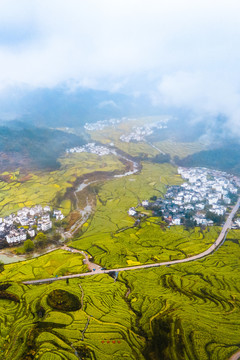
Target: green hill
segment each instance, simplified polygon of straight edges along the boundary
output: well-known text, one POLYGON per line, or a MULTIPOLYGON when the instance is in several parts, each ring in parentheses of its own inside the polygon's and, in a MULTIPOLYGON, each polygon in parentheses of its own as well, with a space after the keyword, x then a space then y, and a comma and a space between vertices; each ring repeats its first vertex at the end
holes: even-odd
POLYGON ((12 122, 5 126, 0 126, 0 167, 3 169, 18 167, 30 167, 55 169, 59 167, 57 159, 68 147, 72 147, 84 144, 87 138, 86 135, 78 136, 66 133, 62 131, 29 125, 24 124, 20 122, 12 122))
POLYGON ((235 143, 235 144, 228 145, 218 148, 211 150, 201 151, 188 156, 181 160, 177 157, 174 159, 177 164, 181 166, 186 166, 191 167, 195 166, 206 167, 212 168, 231 173, 238 175, 240 174, 240 145, 235 143))

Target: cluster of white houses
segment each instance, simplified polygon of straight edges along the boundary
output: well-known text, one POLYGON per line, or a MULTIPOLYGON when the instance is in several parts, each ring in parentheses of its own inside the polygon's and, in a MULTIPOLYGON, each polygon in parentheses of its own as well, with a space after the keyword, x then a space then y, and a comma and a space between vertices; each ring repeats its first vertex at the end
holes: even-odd
POLYGON ((20 210, 15 214, 11 214, 4 218, 0 218, 0 239, 6 240, 8 244, 12 244, 17 243, 24 241, 29 237, 33 238, 38 231, 46 232, 52 228, 52 220, 53 218, 58 221, 63 219, 64 215, 62 214, 61 210, 53 210, 52 212, 49 206, 42 207, 41 205, 37 205, 31 208, 25 207, 20 210))
MULTIPOLYGON (((180 186, 172 186, 168 188, 164 199, 160 198, 151 203, 147 200, 144 200, 141 205, 157 211, 161 211, 162 216, 168 221, 170 225, 179 225, 183 222, 185 218, 190 218, 198 225, 213 225, 213 220, 207 218, 206 214, 212 213, 218 216, 223 216, 226 212, 227 206, 231 204, 232 195, 238 193, 238 188, 240 181, 240 179, 232 175, 220 171, 203 168, 183 168, 178 168, 178 172, 186 182, 185 182, 180 186)), ((130 208, 128 214, 132 216, 136 216, 137 212, 135 208, 130 208)), ((240 228, 240 219, 236 219, 235 225, 240 228)))
POLYGON ((89 131, 103 130, 104 128, 115 125, 121 122, 122 121, 126 121, 127 119, 128 118, 124 117, 120 119, 111 118, 111 119, 104 120, 100 120, 94 123, 85 123, 84 128, 89 131))
POLYGON ((115 153, 114 150, 111 149, 105 146, 97 145, 94 143, 85 144, 87 145, 71 148, 66 150, 67 153, 80 153, 85 152, 99 155, 100 156, 108 155, 112 153, 116 154, 115 153))
POLYGON ((128 142, 126 143, 132 142, 136 142, 145 141, 145 138, 153 133, 154 129, 160 129, 167 128, 166 121, 167 123, 168 119, 164 119, 159 122, 145 125, 141 127, 134 127, 132 128, 132 132, 128 134, 120 136, 120 140, 123 142, 128 142))

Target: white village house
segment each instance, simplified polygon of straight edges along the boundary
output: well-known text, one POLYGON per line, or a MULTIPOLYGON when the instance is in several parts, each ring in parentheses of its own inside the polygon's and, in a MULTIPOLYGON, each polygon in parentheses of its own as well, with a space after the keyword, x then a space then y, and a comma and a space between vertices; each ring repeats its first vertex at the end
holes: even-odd
POLYGON ((128 211, 128 213, 130 216, 134 216, 138 213, 137 212, 134 208, 130 208, 128 211))
MULTIPOLYGON (((3 235, 8 243, 8 244, 12 244, 21 242, 27 240, 27 234, 32 238, 36 235, 36 231, 32 227, 37 224, 37 231, 47 231, 51 229, 53 225, 51 218, 51 209, 48 205, 43 208, 40 204, 35 206, 31 208, 25 207, 19 210, 16 214, 12 214, 2 219, 2 222, 0 224, 0 231, 3 233, 2 236, 3 239, 3 235), (19 229, 19 223, 23 227, 19 229)), ((53 213, 56 220, 61 220, 65 217, 60 210, 54 210, 53 213)))

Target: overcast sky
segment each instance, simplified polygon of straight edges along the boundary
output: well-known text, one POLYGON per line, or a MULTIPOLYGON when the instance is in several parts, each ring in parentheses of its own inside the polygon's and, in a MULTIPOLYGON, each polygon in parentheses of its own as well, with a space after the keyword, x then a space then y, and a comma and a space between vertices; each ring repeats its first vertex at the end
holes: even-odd
POLYGON ((0 0, 0 88, 2 92, 10 85, 22 84, 32 87, 53 87, 66 81, 71 87, 79 86, 138 94, 143 91, 150 96, 154 104, 163 102, 170 105, 193 108, 197 111, 226 114, 230 118, 229 124, 233 123, 240 128, 240 86, 240 23, 239 19, 240 7, 240 0, 204 0, 198 1, 186 0, 63 0, 0 0))

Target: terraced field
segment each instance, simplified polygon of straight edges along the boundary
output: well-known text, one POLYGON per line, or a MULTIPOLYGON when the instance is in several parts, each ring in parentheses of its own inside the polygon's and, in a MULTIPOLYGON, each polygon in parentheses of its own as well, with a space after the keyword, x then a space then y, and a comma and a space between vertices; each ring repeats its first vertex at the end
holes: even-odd
POLYGON ((98 263, 107 268, 115 268, 129 266, 139 265, 156 262, 161 262, 179 259, 183 259, 199 253, 210 247, 219 234, 219 229, 214 227, 203 230, 196 228, 192 230, 185 230, 182 226, 167 228, 159 218, 150 218, 146 221, 142 222, 140 227, 136 226, 123 231, 119 231, 103 234, 98 234, 82 238, 76 243, 72 241, 72 246, 76 247, 78 246, 88 251, 94 258, 94 262, 98 263))
MULTIPOLYGON (((68 282, 62 281, 47 285, 27 286, 12 281, 9 275, 8 282, 0 282, 0 359, 8 360, 47 359, 59 360, 64 359, 94 359, 99 360, 110 359, 185 360, 226 360, 239 349, 240 303, 240 280, 239 276, 240 250, 240 231, 230 231, 228 240, 217 252, 203 260, 179 265, 120 273, 116 282, 110 275, 98 275, 83 279, 73 279, 68 282)), ((25 279, 25 274, 19 271, 18 280, 25 279)), ((7 274, 11 274, 11 265, 6 267, 7 274)), ((74 259, 77 254, 67 254, 74 259)), ((8 277, 1 277, 1 281, 8 277)), ((32 263, 40 260, 36 259, 32 263)))
POLYGON ((23 281, 29 279, 37 279, 53 277, 65 275, 75 273, 88 272, 87 267, 83 263, 83 256, 79 253, 75 254, 59 249, 44 255, 40 256, 36 258, 11 264, 5 265, 4 271, 0 275, 0 281, 23 281))
MULTIPOLYGON (((44 172, 39 172, 22 174, 18 171, 11 173, 6 173, 0 174, 0 204, 0 216, 5 216, 17 211, 21 208, 25 206, 31 207, 37 204, 46 205, 46 204, 55 205, 55 199, 63 197, 67 189, 72 187, 77 178, 87 173, 98 171, 105 171, 105 172, 123 169, 123 165, 115 156, 111 155, 100 157, 93 154, 80 153, 82 154, 72 154, 60 159, 61 163, 61 167, 58 171, 44 172)), ((71 209, 71 205, 70 201, 63 200, 61 204, 59 204, 64 214, 67 215, 71 209)))
POLYGON ((101 233, 104 237, 108 233, 114 232, 120 229, 134 225, 135 220, 128 216, 127 212, 130 207, 135 206, 142 200, 153 195, 161 196, 165 192, 166 184, 182 183, 181 177, 177 174, 176 170, 173 166, 166 164, 160 165, 144 163, 140 174, 119 178, 108 181, 100 187, 97 197, 97 205, 95 213, 80 242, 74 240, 74 246, 78 247, 79 243, 81 248, 82 239, 94 235, 101 236, 101 233))
POLYGON ((69 359, 73 360, 82 359, 97 359, 101 360, 110 359, 144 359, 142 352, 145 345, 145 339, 137 333, 137 328, 133 325, 136 321, 136 314, 130 310, 125 298, 126 286, 119 282, 115 283, 111 277, 96 277, 87 281, 83 280, 71 280, 68 284, 61 282, 44 286, 34 287, 12 284, 5 290, 5 297, 0 298, 0 307, 1 311, 0 320, 1 324, 0 349, 0 359, 8 360, 19 359, 29 359, 54 360, 69 359), (14 294, 15 298, 6 299, 9 294, 14 294), (78 307, 76 310, 76 299, 78 299, 78 307), (61 300, 59 303, 59 294, 61 294, 61 300))
POLYGON ((164 152, 169 153, 172 157, 177 156, 181 158, 183 158, 194 153, 204 150, 206 146, 204 143, 197 142, 189 143, 184 143, 176 142, 172 140, 168 139, 168 140, 161 141, 159 142, 155 142, 154 145, 164 152))
MULTIPOLYGON (((97 275, 65 281, 58 281, 45 285, 22 285, 23 280, 47 278, 87 271, 82 255, 61 250, 57 250, 37 258, 18 263, 6 265, 0 276, 0 360, 91 360, 226 360, 240 348, 240 279, 239 275, 240 257, 240 230, 233 230, 228 233, 228 240, 212 255, 199 261, 171 266, 119 273, 116 281, 110 275, 97 275)), ((141 172, 134 175, 108 180, 102 185, 92 184, 92 192, 97 199, 96 211, 84 226, 81 233, 70 245, 88 251, 94 261, 107 268, 141 264, 184 258, 203 251, 213 243, 220 230, 216 227, 204 230, 197 228, 187 231, 181 226, 168 228, 160 219, 147 212, 148 217, 142 219, 138 226, 134 226, 135 220, 127 215, 127 210, 154 195, 163 196, 166 190, 166 185, 181 184, 181 179, 172 165, 143 162, 141 172)), ((122 170, 124 166, 114 156, 100 157, 88 154, 74 154, 61 159, 61 169, 53 172, 38 172, 33 174, 9 173, 0 174, 0 216, 6 215, 24 206, 54 204, 58 199, 65 215, 72 209, 71 201, 63 196, 67 189, 73 186, 78 177, 90 172, 122 170)), ((188 150, 180 144, 176 147, 168 142, 162 145, 173 155, 185 156, 185 151, 196 151, 190 144, 188 150)), ((131 148, 122 149, 136 155, 147 152, 152 157, 154 149, 145 148, 145 144, 133 144, 131 148)), ((106 135, 99 134, 106 143, 117 140, 117 134, 125 129, 117 129, 111 139, 106 131, 106 135)))
POLYGON ((98 193, 98 199, 96 211, 92 219, 85 228, 83 235, 72 242, 71 246, 88 251, 94 258, 94 262, 98 263, 105 267, 109 268, 129 266, 148 263, 180 259, 196 254, 210 247, 218 235, 219 231, 217 228, 212 228, 202 231, 198 228, 188 231, 184 230, 182 226, 169 228, 158 218, 153 218, 143 219, 140 225, 134 227, 135 220, 126 213, 131 206, 137 206, 143 199, 148 199, 153 195, 159 196, 163 195, 168 184, 179 184, 183 181, 177 174, 175 168, 168 164, 157 165, 157 164, 143 163, 143 167, 141 173, 127 177, 121 178, 117 178, 106 183, 101 187, 98 193))
POLYGON ((240 324, 240 279, 239 275, 240 255, 240 231, 232 231, 229 236, 235 241, 228 241, 215 253, 204 260, 172 266, 167 268, 163 267, 145 271, 128 272, 120 274, 120 279, 126 282, 131 291, 128 297, 132 310, 140 315, 139 324, 148 339, 148 359, 166 359, 183 360, 188 359, 211 360, 227 360, 231 354, 239 350, 240 344, 239 328, 240 324))

